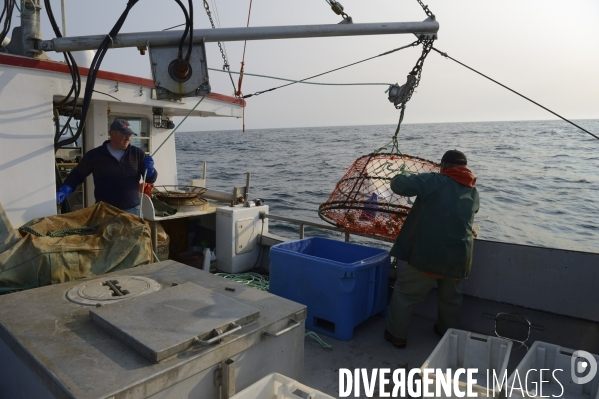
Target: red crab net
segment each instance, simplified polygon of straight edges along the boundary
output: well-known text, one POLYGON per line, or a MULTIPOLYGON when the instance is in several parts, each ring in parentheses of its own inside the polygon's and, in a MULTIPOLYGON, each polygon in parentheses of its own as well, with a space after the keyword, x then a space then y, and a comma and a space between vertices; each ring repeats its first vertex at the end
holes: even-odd
POLYGON ((391 179, 404 169, 412 173, 419 173, 438 172, 439 168, 436 163, 420 158, 404 154, 392 153, 374 153, 357 159, 338 183, 329 199, 319 206, 319 216, 325 221, 354 233, 367 236, 374 236, 391 241, 397 236, 409 211, 415 199, 402 196, 393 193, 390 187, 391 179))

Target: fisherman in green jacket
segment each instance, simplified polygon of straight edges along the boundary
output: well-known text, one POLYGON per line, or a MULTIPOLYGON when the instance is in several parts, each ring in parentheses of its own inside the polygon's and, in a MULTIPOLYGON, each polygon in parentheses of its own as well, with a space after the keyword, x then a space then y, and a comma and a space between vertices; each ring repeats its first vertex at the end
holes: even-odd
POLYGON ((468 277, 472 261, 474 215, 479 209, 479 195, 475 187, 476 177, 467 167, 467 157, 460 151, 450 150, 443 155, 441 162, 440 173, 411 174, 407 171, 403 171, 392 179, 391 188, 394 193, 408 197, 416 196, 415 202, 402 227, 390 252, 396 259, 406 261, 408 265, 397 279, 386 320, 385 339, 392 342, 396 347, 405 347, 413 307, 424 300, 427 294, 437 282, 438 318, 433 330, 440 336, 449 328, 458 328, 460 310, 462 302, 461 280, 468 277))

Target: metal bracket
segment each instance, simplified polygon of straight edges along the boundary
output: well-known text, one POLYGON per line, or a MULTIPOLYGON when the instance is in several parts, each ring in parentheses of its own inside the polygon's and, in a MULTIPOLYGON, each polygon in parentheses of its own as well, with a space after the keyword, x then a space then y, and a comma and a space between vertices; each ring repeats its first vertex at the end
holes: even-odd
POLYGON ((220 363, 218 368, 214 371, 213 378, 213 382, 215 387, 221 386, 221 399, 227 399, 235 394, 235 363, 233 359, 230 358, 220 363))
POLYGON ((419 39, 422 40, 437 40, 438 38, 437 34, 435 33, 425 33, 417 32, 413 34, 419 39))
POLYGON ((174 99, 193 96, 204 96, 210 94, 211 88, 209 83, 208 70, 204 39, 200 43, 196 43, 193 47, 188 66, 189 70, 185 78, 179 78, 174 74, 173 69, 176 62, 181 60, 178 59, 178 46, 164 46, 148 45, 153 79, 157 90, 155 95, 160 99, 174 99))

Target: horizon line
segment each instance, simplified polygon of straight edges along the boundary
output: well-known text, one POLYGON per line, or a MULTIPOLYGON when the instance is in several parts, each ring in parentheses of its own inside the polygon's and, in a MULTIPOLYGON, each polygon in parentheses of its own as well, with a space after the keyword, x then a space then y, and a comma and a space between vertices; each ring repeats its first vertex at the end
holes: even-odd
MULTIPOLYGON (((409 125, 434 124, 447 124, 470 123, 493 123, 502 122, 506 123, 515 122, 551 122, 560 121, 566 123, 568 122, 558 118, 553 119, 546 119, 502 120, 478 121, 466 121, 444 122, 419 122, 403 123, 402 126, 409 125)), ((366 124, 344 125, 332 125, 310 126, 277 127, 259 128, 246 129, 246 132, 254 130, 294 129, 305 128, 344 127, 371 126, 394 126, 396 125, 387 123, 385 124, 366 124)), ((200 130, 178 131, 175 133, 193 133, 208 132, 221 131, 225 132, 234 131, 242 131, 242 129, 209 129, 207 130, 200 130)), ((572 119, 570 120, 587 121, 592 121, 596 120, 599 121, 599 118, 586 118, 582 119, 572 119)))

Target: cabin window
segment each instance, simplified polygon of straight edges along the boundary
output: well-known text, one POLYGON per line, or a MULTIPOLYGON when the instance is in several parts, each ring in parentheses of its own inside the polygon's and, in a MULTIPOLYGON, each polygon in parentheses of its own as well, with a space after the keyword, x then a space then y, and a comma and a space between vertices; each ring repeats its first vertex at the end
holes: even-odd
POLYGON ((138 135, 131 138, 131 145, 141 148, 147 154, 151 153, 151 148, 150 119, 145 117, 140 117, 116 115, 110 115, 108 118, 108 129, 110 129, 110 126, 115 119, 123 119, 128 121, 132 130, 138 135))

